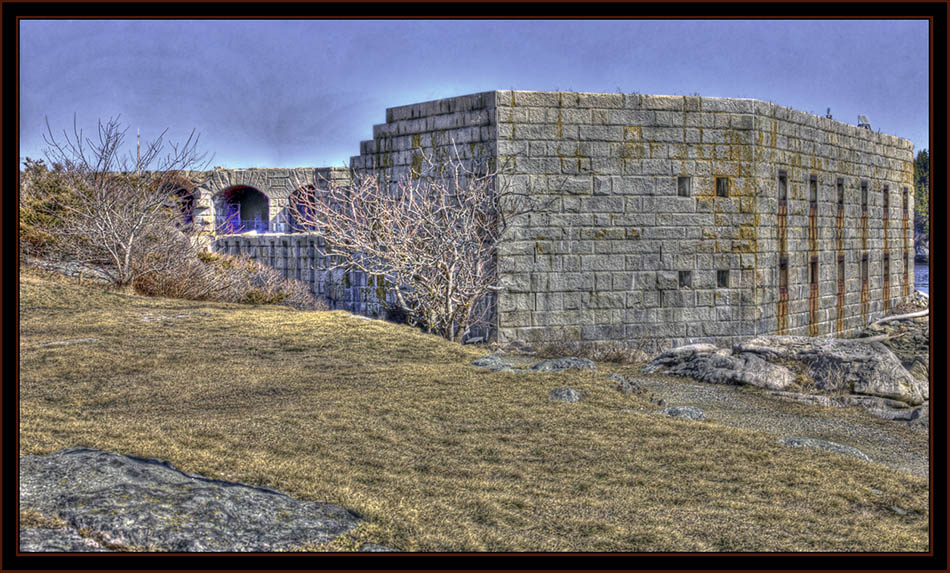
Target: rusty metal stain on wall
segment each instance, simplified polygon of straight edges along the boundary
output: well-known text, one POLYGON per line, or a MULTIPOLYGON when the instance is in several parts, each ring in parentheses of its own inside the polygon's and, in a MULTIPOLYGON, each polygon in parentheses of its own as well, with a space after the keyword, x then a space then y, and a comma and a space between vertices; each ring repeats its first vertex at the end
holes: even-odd
POLYGON ((908 247, 909 215, 908 200, 908 188, 904 187, 902 191, 902 219, 903 257, 904 261, 903 272, 903 278, 901 292, 903 298, 909 297, 909 265, 910 257, 908 247))
POLYGON ((861 267, 862 286, 861 287, 861 312, 865 325, 868 321, 869 303, 868 257, 868 254, 864 253, 862 256, 861 267))
POLYGON ((883 268, 883 298, 884 312, 887 313, 890 309, 890 300, 889 277, 890 273, 889 254, 884 254, 882 266, 883 268))
POLYGON ((809 216, 808 239, 809 301, 809 336, 817 336, 819 332, 818 317, 818 277, 817 234, 817 206, 818 188, 816 175, 811 175, 809 179, 809 216))
POLYGON ((788 324, 788 270, 787 247, 787 216, 788 212, 787 201, 787 173, 779 170, 779 189, 777 219, 777 225, 779 248, 779 294, 777 306, 777 330, 780 335, 787 334, 788 324))
POLYGON ((818 311, 818 259, 817 255, 811 255, 809 262, 809 336, 819 336, 818 311))
POLYGON ((778 312, 777 316, 778 320, 778 334, 782 335, 787 334, 788 322, 788 269, 787 258, 783 257, 780 259, 779 272, 779 287, 778 312))
POLYGON ((840 334, 844 332, 845 281, 845 258, 844 254, 838 254, 837 299, 836 332, 840 334))

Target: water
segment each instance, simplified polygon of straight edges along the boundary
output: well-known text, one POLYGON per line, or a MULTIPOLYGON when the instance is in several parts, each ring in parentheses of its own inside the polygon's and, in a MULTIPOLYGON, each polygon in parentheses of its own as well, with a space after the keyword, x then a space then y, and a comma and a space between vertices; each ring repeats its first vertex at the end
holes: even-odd
POLYGON ((919 262, 915 262, 915 289, 929 295, 929 263, 919 262))

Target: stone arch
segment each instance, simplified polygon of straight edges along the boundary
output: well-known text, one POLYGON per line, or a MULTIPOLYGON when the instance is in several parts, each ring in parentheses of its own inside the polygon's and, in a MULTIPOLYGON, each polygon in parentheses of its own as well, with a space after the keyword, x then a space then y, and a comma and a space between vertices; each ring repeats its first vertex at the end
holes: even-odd
POLYGON ((270 198, 257 188, 247 185, 238 184, 227 187, 214 195, 212 201, 215 214, 214 221, 216 233, 225 234, 241 233, 251 231, 266 233, 270 231, 270 198))

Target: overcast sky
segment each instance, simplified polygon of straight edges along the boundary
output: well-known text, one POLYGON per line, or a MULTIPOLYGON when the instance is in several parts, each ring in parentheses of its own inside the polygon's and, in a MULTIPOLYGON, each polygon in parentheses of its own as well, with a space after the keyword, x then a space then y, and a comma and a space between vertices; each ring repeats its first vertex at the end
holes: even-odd
POLYGON ((228 167, 342 166, 359 153, 359 141, 372 138, 372 124, 384 123, 386 107, 498 89, 616 92, 756 98, 824 116, 829 106, 835 119, 855 124, 859 113, 869 117, 873 129, 912 140, 916 150, 929 148, 928 24, 925 20, 741 21, 690 20, 529 21, 480 20, 474 21, 353 21, 25 20, 20 22, 20 157, 43 157, 46 116, 55 131, 72 126, 74 112, 81 126, 94 133, 97 120, 117 115, 130 128, 126 139, 134 153, 136 128, 141 130, 143 142, 168 128, 168 138, 181 142, 194 128, 201 134, 201 148, 214 154, 213 164, 228 167))

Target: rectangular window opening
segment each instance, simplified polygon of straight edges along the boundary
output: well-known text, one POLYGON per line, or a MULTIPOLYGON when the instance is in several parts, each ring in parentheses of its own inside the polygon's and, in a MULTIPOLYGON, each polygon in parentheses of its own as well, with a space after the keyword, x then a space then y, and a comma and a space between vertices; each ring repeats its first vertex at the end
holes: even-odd
POLYGON ((845 280, 845 260, 842 254, 838 259, 837 278, 839 286, 844 284, 845 280))
POLYGON ((817 208, 818 194, 818 186, 817 175, 811 175, 809 183, 809 197, 810 207, 814 209, 817 208))
POLYGON ((778 182, 778 198, 780 205, 785 205, 787 202, 788 188, 787 173, 784 171, 779 171, 778 182))
POLYGON ((690 196, 691 178, 687 176, 681 176, 677 178, 677 191, 679 196, 687 197, 690 196))
POLYGON ((817 257, 812 257, 810 263, 810 274, 809 281, 812 286, 817 286, 818 282, 818 261, 817 257))
POLYGON ((902 190, 902 210, 905 217, 908 213, 908 188, 904 187, 902 190))
POLYGON ((844 205, 844 180, 840 178, 837 181, 837 203, 839 209, 843 209, 844 205))
POLYGON ((691 287, 691 271, 679 271, 678 276, 679 274, 679 287, 691 287))
POLYGON ((868 185, 867 181, 861 181, 861 205, 863 211, 867 211, 868 207, 868 185))
POLYGON ((727 197, 728 193, 729 181, 727 177, 716 177, 716 190, 717 196, 722 197, 727 197))
POLYGON ((868 255, 863 253, 861 262, 862 268, 861 270, 862 274, 862 284, 865 285, 868 283, 869 274, 868 267, 868 255))
POLYGON ((883 264, 882 273, 885 281, 887 281, 890 273, 889 254, 885 254, 883 257, 883 264))
POLYGON ((721 288, 727 288, 729 285, 729 270, 717 270, 717 286, 721 288))
POLYGON ((788 287, 788 266, 786 258, 781 258, 779 264, 779 286, 780 290, 786 290, 788 287))
POLYGON ((882 193, 883 195, 883 206, 884 214, 886 215, 889 209, 889 187, 884 184, 882 193))

